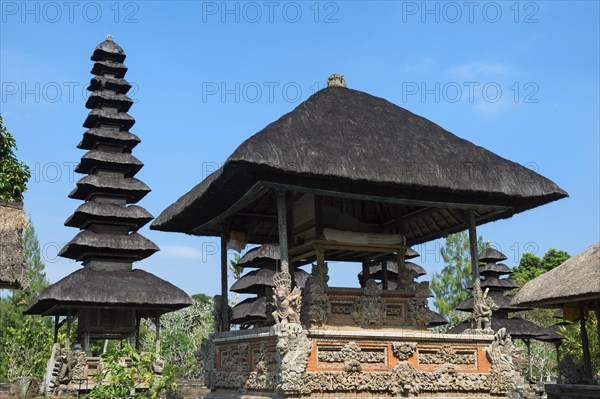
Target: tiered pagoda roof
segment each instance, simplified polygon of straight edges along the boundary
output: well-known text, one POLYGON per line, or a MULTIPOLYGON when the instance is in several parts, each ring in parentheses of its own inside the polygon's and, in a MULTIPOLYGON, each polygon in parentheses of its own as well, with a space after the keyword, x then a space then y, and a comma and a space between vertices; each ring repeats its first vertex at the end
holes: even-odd
POLYGON ((82 262, 84 268, 68 276, 45 290, 26 312, 33 314, 63 314, 68 306, 101 304, 119 307, 142 307, 155 309, 172 310, 191 305, 191 299, 182 290, 151 274, 140 270, 133 270, 133 262, 147 258, 160 249, 154 243, 140 234, 138 230, 152 220, 153 216, 145 209, 135 204, 150 192, 150 188, 135 177, 144 164, 131 153, 141 139, 128 131, 136 122, 128 112, 134 101, 126 95, 131 86, 124 78, 127 68, 123 63, 126 56, 122 48, 109 37, 96 47, 90 59, 95 62, 91 72, 97 76, 92 78, 88 89, 91 93, 85 105, 90 111, 83 125, 88 128, 77 148, 87 150, 74 171, 85 175, 76 184, 76 188, 69 194, 69 198, 85 200, 66 221, 65 225, 82 230, 60 250, 60 256, 82 262), (115 279, 127 282, 127 286, 118 283, 115 279))
MULTIPOLYGON (((516 317, 509 318, 509 313, 527 310, 531 308, 520 307, 511 305, 512 296, 505 295, 506 291, 520 287, 515 281, 509 278, 501 278, 512 273, 511 268, 501 262, 508 259, 505 255, 491 246, 488 241, 487 247, 478 255, 478 261, 482 264, 479 268, 479 274, 483 279, 480 284, 482 290, 488 290, 488 296, 492 298, 499 309, 494 311, 492 317, 492 327, 495 331, 501 328, 506 328, 507 332, 514 338, 528 339, 542 336, 547 333, 543 328, 529 321, 516 317)), ((465 312, 473 312, 473 298, 471 297, 460 303, 456 309, 465 312)), ((467 329, 471 328, 470 321, 466 320, 449 330, 449 333, 461 333, 467 329)))

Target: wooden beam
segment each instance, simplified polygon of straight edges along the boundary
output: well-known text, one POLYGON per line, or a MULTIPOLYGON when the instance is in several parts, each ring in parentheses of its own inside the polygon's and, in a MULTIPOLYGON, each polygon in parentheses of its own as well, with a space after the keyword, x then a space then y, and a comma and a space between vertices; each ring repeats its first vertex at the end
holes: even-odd
POLYGON ((260 183, 273 189, 295 192, 311 193, 323 196, 341 198, 378 202, 382 202, 396 204, 433 207, 442 208, 460 208, 464 209, 499 210, 506 210, 511 207, 500 205, 490 205, 444 202, 440 201, 414 200, 391 197, 385 197, 361 194, 318 189, 279 183, 265 181, 261 181, 260 183))

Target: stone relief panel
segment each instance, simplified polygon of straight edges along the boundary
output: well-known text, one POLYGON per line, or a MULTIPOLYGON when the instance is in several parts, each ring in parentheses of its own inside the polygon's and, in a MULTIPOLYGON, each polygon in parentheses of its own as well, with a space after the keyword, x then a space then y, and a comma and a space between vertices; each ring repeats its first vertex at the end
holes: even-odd
POLYGON ((420 349, 418 352, 418 358, 419 364, 426 364, 441 365, 447 363, 457 365, 476 365, 476 350, 472 349, 458 350, 447 345, 440 349, 420 349))
POLYGON ((385 300, 381 296, 382 290, 372 278, 366 282, 363 295, 356 298, 353 304, 351 315, 356 323, 363 328, 382 328, 386 321, 387 316, 385 300))

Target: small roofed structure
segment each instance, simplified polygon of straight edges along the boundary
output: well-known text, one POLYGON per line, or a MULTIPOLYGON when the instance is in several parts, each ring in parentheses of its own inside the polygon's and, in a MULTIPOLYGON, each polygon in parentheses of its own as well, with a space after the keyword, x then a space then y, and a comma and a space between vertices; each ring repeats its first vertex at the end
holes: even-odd
POLYGON ((416 396, 507 397, 514 375, 512 363, 513 345, 505 331, 495 335, 436 335, 426 330, 434 318, 428 307, 427 297, 431 294, 427 282, 417 282, 405 263, 410 246, 469 229, 474 278, 478 278, 475 248, 477 225, 500 219, 567 196, 558 186, 532 171, 458 137, 426 119, 375 96, 346 88, 343 76, 335 74, 328 79, 328 86, 242 143, 219 169, 166 209, 151 225, 151 229, 221 237, 221 297, 228 295, 228 262, 226 248, 233 241, 259 245, 277 243, 279 247, 279 264, 274 279, 276 297, 272 328, 229 332, 228 309, 223 300, 221 330, 204 342, 205 377, 213 398, 270 397, 351 397, 416 396), (363 287, 329 287, 329 266, 343 268, 347 262, 360 262, 365 269, 363 287), (303 291, 292 283, 295 268, 312 262, 312 270, 303 291), (381 284, 366 276, 370 265, 381 266, 381 284), (394 281, 386 281, 388 261, 396 262, 398 271, 394 281), (240 358, 247 359, 238 371, 230 371, 240 358), (457 383, 443 385, 452 378, 457 383))
POLYGON ((25 216, 22 203, 8 202, 0 199, 0 289, 26 289, 29 285, 27 267, 23 250, 23 232, 27 225, 27 220, 25 216))
MULTIPOLYGON (((563 318, 571 320, 578 320, 580 324, 584 364, 584 372, 587 380, 591 381, 593 377, 585 315, 588 309, 593 309, 600 318, 600 243, 599 241, 578 254, 568 259, 560 265, 526 283, 514 297, 511 303, 516 306, 527 306, 539 308, 551 308, 562 307, 563 318)), ((600 328, 597 338, 600 344, 600 328)))
POLYGON ((68 197, 85 201, 66 221, 65 225, 81 230, 60 252, 60 256, 82 262, 83 267, 48 287, 30 304, 24 313, 55 316, 55 343, 59 327, 66 323, 66 351, 71 347, 70 324, 77 317, 77 339, 82 345, 87 355, 91 356, 90 339, 129 339, 137 346, 141 318, 149 318, 155 323, 157 331, 156 351, 160 351, 160 318, 162 314, 191 305, 193 301, 184 291, 148 272, 133 268, 133 263, 148 257, 160 249, 154 243, 137 232, 154 217, 142 207, 134 205, 150 192, 150 187, 134 177, 144 164, 130 153, 141 140, 128 131, 136 121, 127 113, 134 102, 126 94, 131 86, 124 78, 127 69, 123 63, 125 56, 124 50, 109 37, 97 46, 90 59, 95 62, 92 69, 93 77, 88 88, 91 93, 85 105, 90 111, 83 125, 87 130, 77 148, 87 150, 74 171, 85 175, 68 197))

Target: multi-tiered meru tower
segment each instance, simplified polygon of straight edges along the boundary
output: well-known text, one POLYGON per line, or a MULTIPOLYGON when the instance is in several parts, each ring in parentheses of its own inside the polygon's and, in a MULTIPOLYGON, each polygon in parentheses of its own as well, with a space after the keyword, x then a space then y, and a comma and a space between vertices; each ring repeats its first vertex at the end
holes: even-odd
MULTIPOLYGON (((25 312, 29 314, 54 315, 58 331, 61 316, 69 326, 74 316, 78 318, 78 338, 86 352, 90 356, 90 339, 136 339, 141 318, 151 318, 160 331, 159 319, 162 314, 191 305, 191 299, 181 289, 141 269, 133 269, 133 262, 147 258, 160 249, 137 231, 153 219, 152 214, 136 204, 151 190, 148 186, 134 177, 144 165, 131 152, 141 139, 128 131, 136 121, 127 113, 134 102, 126 94, 132 86, 124 78, 127 69, 123 62, 126 56, 122 48, 109 37, 97 46, 91 58, 95 62, 91 72, 95 75, 88 89, 91 94, 85 106, 90 110, 83 126, 88 129, 77 147, 86 151, 75 171, 86 175, 77 182, 77 187, 69 194, 70 198, 86 201, 66 220, 65 225, 78 228, 80 232, 59 252, 60 256, 82 262, 83 267, 44 290, 25 312)), ((71 341, 68 327, 66 345, 68 350, 71 341)))

